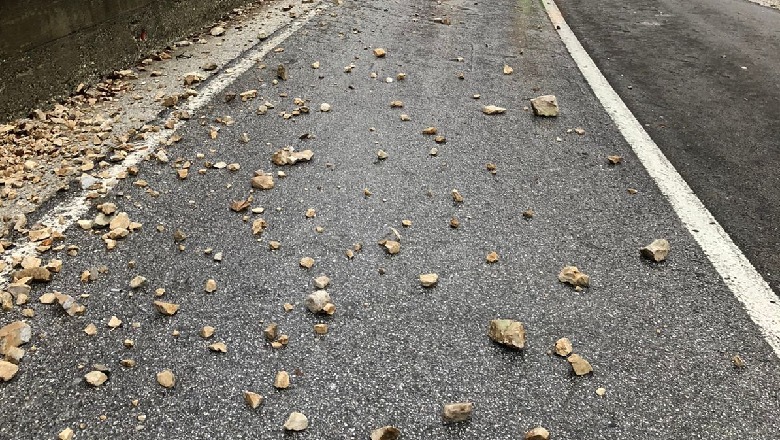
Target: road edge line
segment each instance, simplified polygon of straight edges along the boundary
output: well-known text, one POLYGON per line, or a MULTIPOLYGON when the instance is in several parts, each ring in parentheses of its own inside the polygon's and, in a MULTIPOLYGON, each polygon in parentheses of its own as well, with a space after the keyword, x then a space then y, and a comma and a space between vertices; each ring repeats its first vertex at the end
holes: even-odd
MULTIPOLYGON (((205 87, 200 90, 198 94, 181 105, 178 109, 195 112, 205 105, 255 65, 274 48, 278 46, 307 23, 315 16, 330 7, 326 2, 321 1, 300 18, 293 19, 278 29, 275 34, 257 48, 246 51, 233 60, 235 64, 207 82, 205 87)), ((82 189, 79 193, 64 200, 42 215, 37 223, 58 232, 63 232, 76 222, 90 207, 87 196, 92 190, 82 189)), ((128 168, 142 162, 146 154, 188 122, 179 120, 172 129, 163 128, 158 132, 154 132, 141 143, 122 162, 108 168, 107 172, 109 177, 96 179, 108 192, 119 182, 118 176, 128 168)), ((27 240, 17 241, 0 256, 8 264, 0 273, 0 289, 6 288, 10 281, 10 276, 13 271, 13 256, 27 256, 36 255, 38 243, 27 240)), ((79 179, 74 179, 74 183, 80 185, 79 179)))
POLYGON ((681 176, 631 112, 600 71, 564 19, 554 0, 542 0, 547 14, 572 58, 594 93, 661 192, 667 199, 683 224, 696 241, 732 293, 742 304, 751 320, 758 326, 761 333, 776 355, 780 358, 780 305, 777 297, 766 282, 681 176))

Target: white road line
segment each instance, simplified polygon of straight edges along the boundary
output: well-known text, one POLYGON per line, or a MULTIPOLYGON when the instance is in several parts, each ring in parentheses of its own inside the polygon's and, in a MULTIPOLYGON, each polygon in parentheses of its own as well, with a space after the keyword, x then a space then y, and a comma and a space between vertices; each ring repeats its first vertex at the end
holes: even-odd
POLYGON ((554 0, 543 0, 547 13, 569 52, 597 97, 661 191, 666 196, 679 218, 698 243, 733 294, 743 305, 752 321, 758 326, 764 338, 773 349, 776 355, 780 356, 780 305, 777 297, 764 280, 664 155, 601 73, 563 18, 554 0))
MULTIPOLYGON (((308 22, 319 12, 329 7, 328 3, 320 3, 296 21, 292 21, 275 36, 258 48, 247 52, 235 65, 213 78, 204 88, 200 89, 198 95, 185 102, 180 108, 194 113, 209 102, 244 73, 257 64, 269 51, 278 46, 308 22)), ((43 216, 37 223, 56 231, 63 232, 85 214, 90 206, 87 197, 89 190, 82 190, 79 194, 63 201, 43 216)), ((173 134, 185 121, 177 122, 173 129, 163 129, 151 135, 120 163, 108 169, 108 177, 99 181, 109 190, 117 184, 119 175, 129 167, 140 163, 149 151, 173 134)), ((14 255, 23 256, 36 255, 36 243, 25 240, 17 243, 1 256, 8 264, 0 273, 0 290, 8 286, 13 269, 11 263, 14 255)))

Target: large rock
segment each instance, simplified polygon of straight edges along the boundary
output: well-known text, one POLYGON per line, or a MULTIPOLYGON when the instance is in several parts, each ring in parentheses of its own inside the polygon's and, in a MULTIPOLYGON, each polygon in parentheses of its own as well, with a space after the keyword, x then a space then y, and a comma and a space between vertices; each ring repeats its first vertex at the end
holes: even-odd
POLYGON ((526 336, 523 324, 521 322, 507 319, 490 320, 489 330, 488 334, 491 340, 497 343, 514 348, 520 349, 524 348, 526 341, 526 336))
POLYGON ((292 431, 301 431, 306 429, 309 424, 308 419, 303 413, 297 412, 292 412, 288 417, 283 426, 285 430, 292 431))
POLYGON ((557 99, 554 95, 544 95, 538 97, 531 100, 532 107, 535 115, 539 116, 548 117, 556 117, 559 113, 559 109, 557 99))
POLYGON ((665 239, 657 239, 645 247, 640 250, 640 254, 644 257, 648 259, 656 262, 660 262, 665 260, 670 250, 670 246, 669 242, 665 239))
POLYGON ((11 362, 4 361, 0 361, 0 380, 6 382, 10 380, 18 373, 19 367, 11 362))
POLYGON ((31 329, 30 325, 23 321, 16 321, 1 328, 0 329, 0 355, 5 355, 8 350, 15 347, 18 347, 30 341, 31 335, 31 329))
POLYGON ((306 307, 313 313, 317 313, 322 312, 327 304, 331 302, 331 298, 326 290, 317 290, 311 294, 306 297, 305 302, 306 307))
POLYGON ((588 287, 590 279, 588 275, 582 272, 575 266, 565 266, 561 271, 558 277, 560 282, 571 284, 572 286, 579 287, 588 287))
POLYGON ((470 419, 473 411, 473 403, 469 402, 460 402, 456 403, 446 404, 443 409, 442 418, 445 423, 451 423, 462 422, 470 419))

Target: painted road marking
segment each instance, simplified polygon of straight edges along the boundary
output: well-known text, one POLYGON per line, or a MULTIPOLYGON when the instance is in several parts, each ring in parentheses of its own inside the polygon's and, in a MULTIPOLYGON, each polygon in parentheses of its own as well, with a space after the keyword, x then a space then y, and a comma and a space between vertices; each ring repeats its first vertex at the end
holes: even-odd
MULTIPOLYGON (((318 13, 330 7, 325 3, 321 3, 297 20, 290 19, 277 34, 258 47, 245 52, 239 60, 228 69, 220 73, 206 84, 197 95, 181 105, 180 109, 195 112, 209 102, 244 73, 254 66, 269 52, 283 42, 307 23, 318 13)), ((63 232, 85 214, 90 207, 87 197, 89 190, 82 190, 79 194, 60 203, 37 222, 56 231, 63 232)), ((171 129, 162 129, 158 132, 153 133, 120 163, 108 169, 108 178, 98 180, 110 191, 119 181, 118 176, 129 167, 139 164, 146 154, 174 133, 186 121, 180 121, 171 129)), ((0 271, 0 289, 4 289, 9 284, 12 271, 12 255, 27 256, 36 254, 36 243, 25 240, 15 243, 14 247, 5 252, 2 257, 8 264, 4 270, 0 271)))
POLYGON ((546 10, 566 47, 593 91, 662 193, 666 196, 675 212, 702 249, 733 294, 743 305, 752 321, 758 326, 764 338, 780 358, 780 302, 767 283, 752 265, 660 150, 602 74, 565 21, 554 0, 543 0, 546 10))

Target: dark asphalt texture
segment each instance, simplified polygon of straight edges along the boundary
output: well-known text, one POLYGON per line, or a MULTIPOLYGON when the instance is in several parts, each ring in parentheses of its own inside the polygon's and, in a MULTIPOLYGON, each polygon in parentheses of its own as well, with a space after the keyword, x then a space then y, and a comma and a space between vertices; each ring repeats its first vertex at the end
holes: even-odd
POLYGON ((565 18, 597 65, 667 157, 776 293, 780 293, 780 195, 780 172, 780 58, 780 11, 743 0, 692 0, 688 1, 658 0, 605 1, 559 0, 558 4, 565 18))
MULTIPOLYGON (((254 111, 265 100, 215 102, 195 115, 168 156, 194 161, 189 179, 180 182, 170 164, 145 161, 137 178, 126 179, 107 197, 145 226, 108 252, 99 237, 72 227, 65 242, 81 247, 77 257, 62 256, 66 266, 49 285, 36 288, 33 298, 48 290, 87 295, 85 316, 71 319, 56 307, 33 303, 34 352, 24 357, 18 377, 0 387, 0 439, 54 438, 67 425, 77 430, 76 439, 366 439, 372 429, 390 424, 400 427, 403 439, 518 439, 531 427, 545 426, 555 439, 742 438, 775 439, 780 428, 780 363, 670 208, 584 82, 537 1, 405 2, 369 0, 332 7, 284 42, 285 52, 271 54, 227 91, 256 89, 276 107, 263 117, 254 111), (285 144, 316 151, 312 162, 285 168, 273 191, 255 192, 253 207, 263 206, 269 226, 258 242, 247 223, 227 205, 250 194, 249 181, 255 169, 277 172, 270 155, 285 144), (489 319, 514 318, 526 323, 529 347, 523 352, 508 351, 486 338, 489 319), (329 274, 337 313, 329 319, 311 315, 301 304, 320 273, 329 274), (567 361, 549 353, 559 337, 567 337, 596 370, 590 377, 572 377, 567 361), (531 97, 556 93, 563 111, 557 119, 540 119, 523 110, 531 97), (468 400, 476 405, 472 421, 446 426, 440 420, 442 404, 468 400), (667 262, 653 265, 639 258, 638 248, 661 236, 670 240, 673 249, 667 262), (556 280, 561 267, 574 263, 593 278, 591 287, 579 293, 556 280), (263 339, 262 328, 272 321, 291 337, 288 347, 275 351, 263 339), (110 381, 93 389, 80 379, 94 362, 112 367, 110 381), (153 311, 154 289, 166 288, 165 299, 182 305, 178 314, 167 318, 153 311), (309 430, 285 435, 282 424, 292 410, 309 416, 309 430), (402 234, 400 254, 389 257, 377 244, 394 227, 402 234), (306 98, 313 113, 284 121, 277 112, 294 110, 294 97, 306 98), (435 158, 427 154, 436 143, 420 131, 432 124, 448 139, 435 158), (239 172, 211 169, 203 176, 196 172, 206 160, 241 163, 239 172), (155 383, 155 372, 168 368, 178 376, 175 388, 167 391, 155 383), (79 283, 81 270, 104 264, 110 270, 92 283, 79 283), (262 407, 251 411, 241 399, 246 388, 266 396, 262 407), (226 114, 237 121, 209 140, 207 127, 226 114), (280 368, 293 373, 289 390, 274 390, 273 377, 280 368), (438 272, 438 287, 421 289, 418 274, 438 272), (271 86, 278 63, 287 64, 290 80, 271 86), (127 282, 138 273, 148 278, 148 285, 131 294, 127 282), (505 115, 485 116, 479 109, 490 103, 508 108, 505 115), (154 199, 132 183, 143 178, 161 195, 154 199), (212 341, 225 341, 230 352, 216 355, 205 347, 212 341), (217 328, 211 341, 202 340, 196 332, 206 324, 217 328), (181 252, 172 238, 177 228, 189 235, 181 252), (105 325, 112 314, 122 318, 124 326, 109 332, 105 325), (208 277, 217 280, 218 291, 207 295, 202 288, 208 277), (225 253, 221 264, 202 252, 208 247, 225 253), (329 323, 329 334, 315 337, 311 325, 329 323), (351 261, 343 253, 358 241, 364 245, 351 261), (623 165, 607 166, 606 155, 624 155, 623 165), (297 265, 304 255, 317 260, 310 271, 297 265), (735 370, 730 358, 739 353, 748 367, 735 370), (139 364, 130 370, 119 365, 119 359, 134 358, 139 364), (91 321, 100 331, 92 338, 81 331, 91 321), (466 200, 454 205, 449 192, 456 187, 466 200), (370 48, 385 47, 388 57, 376 60, 370 48), (383 82, 400 71, 408 74, 406 81, 383 82), (487 265, 485 255, 495 249, 500 262, 487 265), (450 27, 428 19, 446 16, 452 20, 450 27), (462 220, 459 230, 448 227, 452 215, 462 220), (323 101, 333 105, 329 114, 316 111, 323 101), (484 169, 487 161, 498 165, 495 177, 484 169), (379 147, 390 154, 384 162, 375 160, 379 147), (529 207, 537 213, 530 221, 520 215, 529 207), (280 250, 268 251, 269 240, 281 241, 280 250), (514 66, 514 75, 502 75, 503 64, 514 66), (392 100, 403 100, 404 109, 390 109, 392 100), (249 144, 237 142, 242 131, 249 133, 249 144), (307 208, 317 209, 314 220, 304 217, 307 208), (284 302, 296 303, 294 311, 284 313, 284 302), (133 349, 123 347, 125 337, 136 341, 133 349), (400 122, 399 113, 409 113, 412 121, 400 122), (585 136, 566 132, 583 126, 585 136)), ((0 316, 0 325, 19 318, 16 312, 0 316)))

